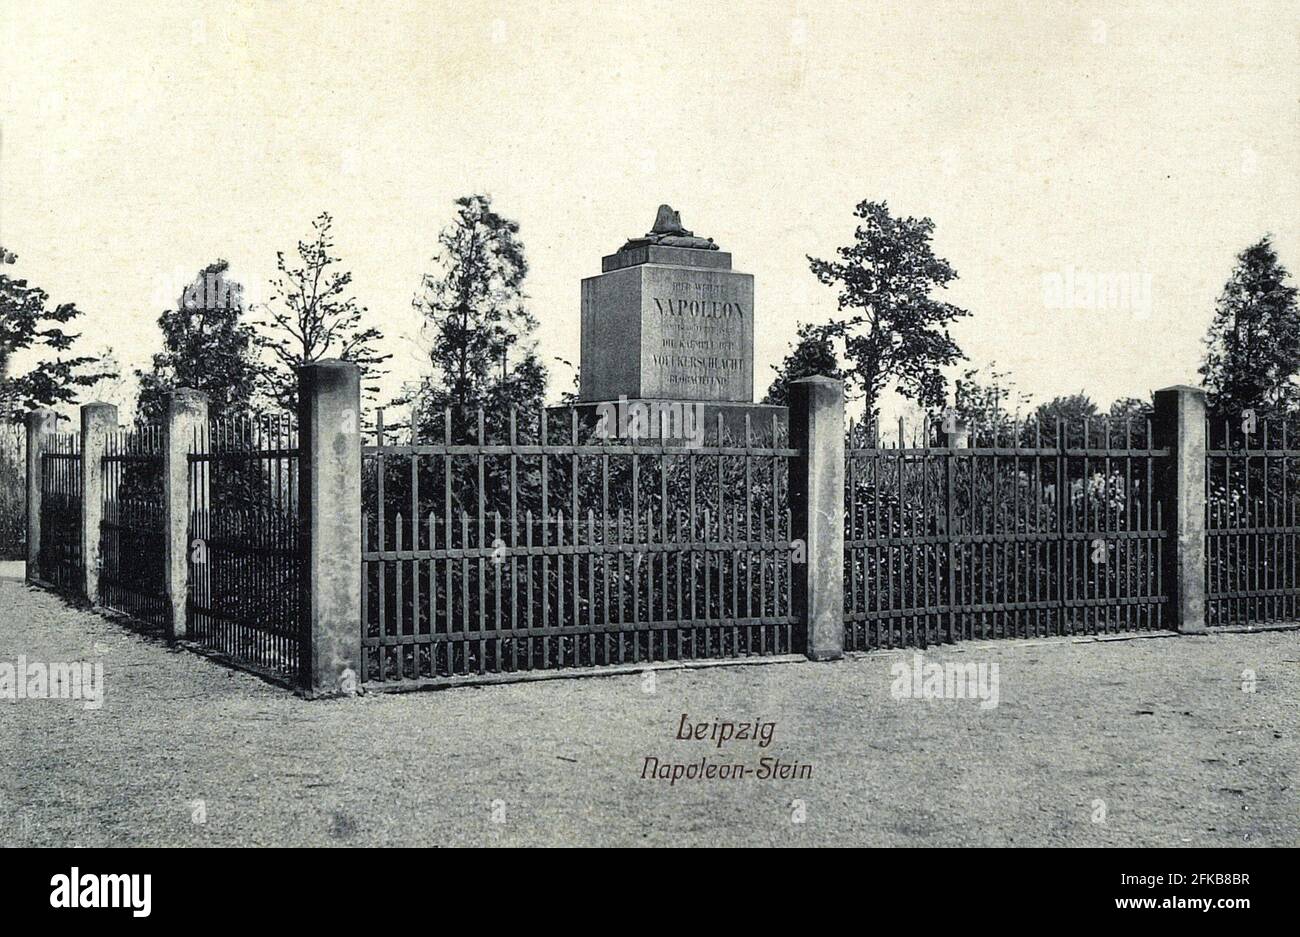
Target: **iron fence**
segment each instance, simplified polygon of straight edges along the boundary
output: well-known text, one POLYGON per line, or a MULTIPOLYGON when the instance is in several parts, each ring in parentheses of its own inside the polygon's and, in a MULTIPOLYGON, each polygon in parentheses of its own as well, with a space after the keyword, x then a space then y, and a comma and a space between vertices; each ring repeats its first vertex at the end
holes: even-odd
MULTIPOLYGON (((525 673, 808 652, 807 628, 793 607, 794 570, 805 550, 794 534, 790 504, 791 460, 807 456, 790 445, 783 420, 730 437, 721 417, 709 438, 682 440, 664 431, 620 438, 587 406, 530 414, 443 410, 392 440, 380 412, 373 445, 362 445, 360 679, 376 689, 481 681, 525 673)), ((924 420, 910 439, 901 422, 895 439, 882 439, 878 425, 849 426, 845 455, 844 647, 852 651, 990 638, 1024 638, 1162 629, 1170 618, 1166 552, 1175 548, 1165 518, 1172 454, 1153 437, 1151 420, 1101 418, 1042 425, 1003 420, 959 434, 924 420)), ((307 686, 311 665, 299 510, 297 426, 283 416, 213 421, 196 430, 188 457, 188 635, 232 661, 307 686)), ((1294 622, 1300 595, 1299 448, 1289 422, 1213 421, 1206 427, 1205 581, 1210 627, 1294 622)), ((161 627, 167 625, 171 606, 164 574, 163 432, 158 426, 110 431, 98 467, 103 481, 98 602, 161 627)), ((83 457, 78 433, 40 437, 40 578, 69 591, 82 588, 83 457)))
POLYGON ((1249 413, 1236 419, 1207 420, 1206 481, 1206 615, 1208 627, 1263 624, 1296 620, 1300 586, 1300 514, 1297 503, 1300 496, 1300 436, 1295 425, 1286 419, 1257 420, 1249 413))
POLYGON ((309 657, 300 614, 301 567, 298 524, 298 440, 296 423, 288 414, 214 421, 196 432, 189 462, 189 589, 187 612, 189 638, 240 663, 302 685, 309 657))
POLYGON ((422 424, 423 441, 388 442, 381 415, 374 445, 363 446, 362 679, 374 685, 435 683, 499 674, 658 661, 771 655, 803 650, 803 636, 790 609, 791 523, 787 502, 788 460, 798 454, 786 446, 778 423, 760 431, 746 424, 742 441, 731 440, 719 421, 711 442, 694 448, 660 436, 654 440, 606 439, 587 411, 567 407, 522 419, 516 411, 491 428, 481 410, 455 418, 450 410, 422 424))
POLYGON ((40 546, 40 577, 46 582, 64 590, 78 590, 83 586, 81 532, 82 498, 80 436, 76 433, 55 433, 42 435, 41 467, 40 546))
POLYGON ((102 483, 102 512, 100 530, 99 604, 132 617, 162 630, 169 625, 170 606, 164 574, 162 427, 142 424, 132 429, 124 428, 108 433, 101 461, 102 483))
POLYGON ((1102 633, 1162 628, 1167 600, 1162 568, 1166 534, 1161 503, 1155 498, 1155 479, 1168 449, 1153 447, 1149 420, 1127 420, 1117 427, 1105 418, 1053 426, 1046 434, 1038 424, 1006 424, 974 429, 968 445, 941 445, 938 425, 926 422, 910 442, 901 423, 896 441, 881 441, 878 426, 850 427, 846 456, 845 646, 849 651, 974 639, 1102 633))

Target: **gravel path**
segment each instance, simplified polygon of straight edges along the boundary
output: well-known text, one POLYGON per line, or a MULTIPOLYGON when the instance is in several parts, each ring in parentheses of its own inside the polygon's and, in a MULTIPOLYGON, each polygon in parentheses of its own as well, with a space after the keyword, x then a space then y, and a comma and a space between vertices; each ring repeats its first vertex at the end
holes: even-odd
POLYGON ((998 664, 999 705, 985 710, 974 700, 893 700, 891 664, 912 662, 912 653, 883 653, 830 664, 792 663, 658 672, 652 687, 638 675, 309 702, 185 651, 174 650, 18 581, 0 579, 0 660, 103 662, 107 697, 96 711, 75 700, 0 700, 0 845, 529 845, 533 844, 1238 846, 1300 844, 1300 631, 1090 643, 982 644, 932 650, 925 660, 998 664), (811 778, 660 781, 640 778, 648 755, 666 762, 760 765, 764 756, 811 767, 811 778), (683 712, 694 722, 775 721, 771 745, 676 740, 683 712), (1255 671, 1255 693, 1242 690, 1245 670, 1255 671))

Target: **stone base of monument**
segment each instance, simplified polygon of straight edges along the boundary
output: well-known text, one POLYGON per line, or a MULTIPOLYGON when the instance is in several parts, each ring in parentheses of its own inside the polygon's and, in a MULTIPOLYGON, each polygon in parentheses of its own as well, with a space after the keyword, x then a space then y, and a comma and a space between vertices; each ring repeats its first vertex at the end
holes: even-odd
POLYGON ((717 403, 705 401, 625 398, 610 401, 580 401, 572 407, 578 412, 580 438, 587 439, 598 429, 610 439, 625 442, 631 440, 687 447, 719 445, 719 426, 723 445, 744 447, 747 417, 751 446, 784 445, 788 437, 788 407, 748 403, 717 403))
POLYGON ((753 446, 769 446, 786 435, 787 408, 753 403, 754 276, 732 269, 731 254, 682 226, 679 212, 661 204, 652 231, 627 241, 619 251, 602 259, 602 273, 582 280, 579 410, 587 439, 594 429, 606 439, 659 441, 686 446, 719 445, 744 446, 747 418, 753 446))
POLYGON ((754 276, 732 269, 730 252, 640 242, 602 259, 602 274, 582 279, 580 379, 579 399, 586 403, 620 398, 705 400, 716 403, 750 403, 753 399, 754 276))

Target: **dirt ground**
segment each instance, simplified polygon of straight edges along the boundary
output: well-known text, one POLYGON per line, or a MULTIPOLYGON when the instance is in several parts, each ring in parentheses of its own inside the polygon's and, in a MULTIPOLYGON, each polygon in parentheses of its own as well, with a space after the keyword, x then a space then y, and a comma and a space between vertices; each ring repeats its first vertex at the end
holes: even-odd
POLYGON ((779 663, 633 675, 310 702, 182 650, 174 650, 21 582, 21 566, 6 566, 0 580, 0 662, 102 662, 106 697, 98 710, 71 699, 0 700, 0 845, 529 845, 542 844, 962 846, 966 845, 1239 846, 1300 844, 1300 631, 1083 643, 984 643, 930 650, 924 661, 998 664, 998 706, 983 708, 973 699, 895 699, 891 665, 913 663, 912 652, 881 653, 833 663, 779 663), (770 743, 678 740, 683 713, 690 723, 774 723, 770 743), (751 767, 744 779, 643 779, 648 756, 670 764, 751 767), (791 777, 762 778, 764 757, 790 766, 791 777))

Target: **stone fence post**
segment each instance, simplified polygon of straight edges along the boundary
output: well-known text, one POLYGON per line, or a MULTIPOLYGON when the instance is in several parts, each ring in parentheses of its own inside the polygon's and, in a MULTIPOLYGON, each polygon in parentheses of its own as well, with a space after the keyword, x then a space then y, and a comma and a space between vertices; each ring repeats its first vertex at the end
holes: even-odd
POLYGON ((41 500, 42 453, 44 446, 44 436, 56 432, 57 415, 53 410, 39 409, 26 413, 26 500, 27 514, 26 527, 27 549, 26 580, 32 581, 40 579, 41 500))
POLYGON ((806 629, 806 656, 817 661, 843 657, 844 619, 843 569, 844 565, 845 404, 842 382, 818 375, 790 383, 789 429, 791 446, 803 452, 790 463, 789 490, 793 538, 803 542, 804 562, 795 564, 792 588, 792 610, 806 629))
POLYGON ((163 560, 163 585, 168 597, 170 609, 170 635, 173 640, 188 637, 187 607, 189 580, 189 456, 197 433, 206 431, 208 420, 208 396, 203 392, 188 388, 178 388, 165 396, 162 431, 162 501, 164 545, 163 560))
POLYGON ((80 409, 81 421, 81 460, 82 498, 81 523, 82 591, 86 599, 93 605, 98 604, 98 585, 102 562, 100 529, 103 513, 103 479, 102 458, 107 448, 108 436, 118 427, 118 408, 111 404, 97 402, 82 405, 80 409))
POLYGON ((302 633, 308 660, 304 667, 308 696, 329 695, 354 691, 361 669, 361 488, 360 371, 354 363, 327 359, 298 368, 299 488, 300 549, 302 561, 300 607, 302 633))
POLYGON ((1205 567, 1206 403, 1204 390, 1186 386, 1174 386, 1156 391, 1154 397, 1155 410, 1152 423, 1155 447, 1169 449, 1169 456, 1163 460, 1156 491, 1170 536, 1164 552, 1163 577, 1169 591, 1169 626, 1186 634, 1206 631, 1205 567))

